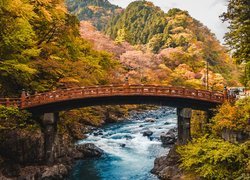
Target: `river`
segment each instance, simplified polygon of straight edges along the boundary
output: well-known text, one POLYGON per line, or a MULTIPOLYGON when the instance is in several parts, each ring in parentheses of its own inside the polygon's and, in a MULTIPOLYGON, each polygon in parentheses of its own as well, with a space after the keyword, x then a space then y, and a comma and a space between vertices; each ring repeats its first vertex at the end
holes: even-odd
POLYGON ((158 178, 150 173, 150 171, 153 167, 155 158, 166 154, 170 149, 162 147, 162 144, 159 137, 162 132, 166 132, 170 129, 176 127, 176 109, 165 107, 159 107, 159 108, 142 112, 131 112, 129 118, 122 122, 106 125, 92 133, 88 135, 88 138, 78 142, 79 144, 86 143, 93 143, 100 148, 105 151, 105 155, 103 157, 78 161, 74 167, 70 177, 71 180, 157 180, 158 178), (154 134, 149 137, 143 136, 143 132, 147 130, 151 130, 154 134), (145 122, 151 118, 155 120, 155 122, 145 122))

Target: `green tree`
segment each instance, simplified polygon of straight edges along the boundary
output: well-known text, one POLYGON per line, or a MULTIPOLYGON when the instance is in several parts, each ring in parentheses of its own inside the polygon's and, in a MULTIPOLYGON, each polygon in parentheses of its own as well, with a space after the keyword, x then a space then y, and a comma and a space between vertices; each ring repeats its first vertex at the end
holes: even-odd
POLYGON ((124 28, 120 29, 119 29, 117 33, 117 36, 115 40, 116 43, 120 44, 126 41, 126 32, 124 28))
POLYGON ((229 2, 227 12, 223 13, 221 17, 223 21, 227 21, 229 24, 229 31, 225 36, 225 40, 227 44, 232 49, 233 55, 236 59, 238 63, 245 61, 249 62, 250 60, 250 7, 250 1, 248 0, 229 0, 229 2))
POLYGON ((229 23, 229 32, 227 33, 226 34, 224 38, 227 45, 228 45, 232 52, 233 56, 236 60, 237 63, 244 63, 245 66, 244 71, 244 76, 242 82, 246 85, 250 85, 249 80, 250 82, 250 1, 248 0, 229 0, 227 11, 221 15, 223 22, 226 21, 229 23))
POLYGON ((180 167, 187 172, 197 175, 205 179, 214 179, 218 180, 223 179, 233 180, 238 178, 241 179, 248 179, 250 176, 248 168, 248 163, 250 162, 249 151, 250 141, 240 145, 236 144, 232 144, 221 139, 209 138, 205 135, 204 137, 194 140, 187 145, 178 147, 178 152, 181 156, 181 163, 180 167))

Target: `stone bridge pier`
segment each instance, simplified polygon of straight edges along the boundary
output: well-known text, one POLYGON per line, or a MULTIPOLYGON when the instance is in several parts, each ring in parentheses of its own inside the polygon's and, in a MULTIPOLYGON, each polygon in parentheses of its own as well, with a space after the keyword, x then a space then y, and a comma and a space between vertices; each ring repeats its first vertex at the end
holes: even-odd
POLYGON ((190 122, 192 114, 192 109, 190 108, 177 108, 177 114, 178 136, 177 143, 181 145, 183 144, 187 144, 188 141, 191 140, 190 126, 190 122))
MULTIPOLYGON (((43 129, 44 137, 44 155, 45 163, 47 164, 51 164, 53 163, 55 159, 54 154, 55 156, 55 140, 57 136, 57 123, 59 120, 59 113, 44 113, 41 120, 42 120, 43 129)), ((190 123, 191 118, 192 114, 192 109, 190 108, 177 108, 177 117, 178 135, 177 144, 182 145, 186 144, 191 140, 190 123)))
POLYGON ((43 129, 44 137, 44 155, 45 163, 48 164, 53 164, 54 160, 55 141, 55 140, 57 133, 57 123, 59 120, 59 113, 44 113, 41 120, 42 120, 43 129))

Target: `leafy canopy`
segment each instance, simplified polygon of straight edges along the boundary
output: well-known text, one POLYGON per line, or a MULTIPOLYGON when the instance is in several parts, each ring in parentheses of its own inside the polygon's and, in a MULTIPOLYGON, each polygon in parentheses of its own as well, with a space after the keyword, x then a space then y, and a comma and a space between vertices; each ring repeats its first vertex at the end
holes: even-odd
MULTIPOLYGON (((199 176, 206 179, 233 179, 240 178, 243 174, 247 175, 247 167, 250 160, 250 146, 249 141, 245 143, 240 145, 236 144, 232 144, 223 140, 213 138, 209 138, 205 135, 204 137, 194 140, 187 145, 178 147, 178 152, 181 156, 181 163, 180 167, 188 172, 194 173, 199 176)), ((244 177, 247 178, 247 176, 244 177)))
POLYGON ((4 1, 0 0, 0 5, 0 70, 0 96, 19 95, 22 89, 27 89, 31 91, 42 91, 49 90, 61 87, 90 85, 93 84, 103 84, 108 83, 108 79, 113 77, 108 75, 109 70, 114 68, 117 64, 111 55, 105 52, 100 52, 93 50, 92 45, 88 42, 80 37, 79 30, 79 22, 76 17, 68 13, 63 0, 8 0, 4 1))

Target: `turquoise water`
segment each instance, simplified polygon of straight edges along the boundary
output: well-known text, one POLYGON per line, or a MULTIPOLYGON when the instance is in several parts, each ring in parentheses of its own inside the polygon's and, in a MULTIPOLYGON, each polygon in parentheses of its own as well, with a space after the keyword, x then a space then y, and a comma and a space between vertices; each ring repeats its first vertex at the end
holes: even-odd
POLYGON ((153 167, 155 158, 165 154, 170 150, 167 148, 163 148, 159 138, 161 133, 167 131, 172 128, 176 127, 176 118, 175 109, 161 107, 161 108, 141 113, 135 112, 131 114, 129 120, 120 123, 110 124, 105 126, 100 130, 96 130, 102 132, 102 135, 95 136, 93 133, 89 134, 88 138, 78 142, 81 143, 93 143, 97 146, 105 151, 104 157, 78 161, 73 170, 70 176, 70 180, 154 180, 159 179, 149 172, 153 167), (149 138, 142 135, 142 133, 147 130, 151 130, 154 134, 149 138), (155 122, 146 122, 145 118, 152 118, 156 120, 155 122))

